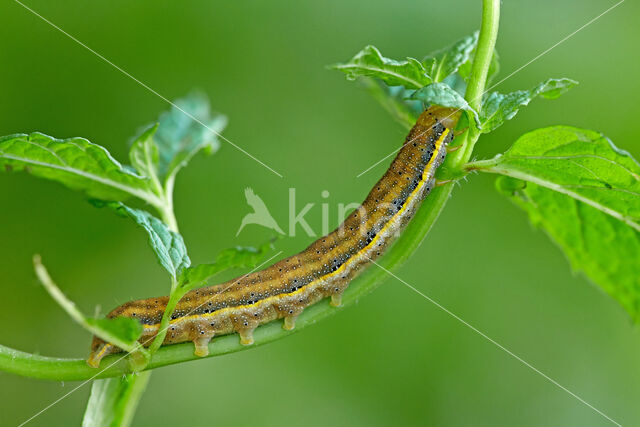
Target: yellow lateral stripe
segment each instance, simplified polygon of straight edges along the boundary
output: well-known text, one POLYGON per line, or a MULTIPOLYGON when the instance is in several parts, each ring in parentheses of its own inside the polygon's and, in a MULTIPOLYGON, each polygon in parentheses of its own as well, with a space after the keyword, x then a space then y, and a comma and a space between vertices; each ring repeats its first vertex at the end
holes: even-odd
POLYGON ((99 360, 103 357, 104 353, 113 345, 109 343, 106 343, 102 348, 100 351, 94 358, 96 358, 99 360))
MULTIPOLYGON (((435 149, 431 158, 425 167, 420 183, 407 199, 401 210, 396 213, 375 236, 371 243, 366 246, 354 255, 350 260, 353 260, 377 242, 379 238, 394 221, 397 217, 401 216, 422 187, 429 178, 427 174, 431 166, 436 159, 439 150, 444 140, 449 133, 449 129, 446 127, 441 136, 435 143, 435 149)), ((227 307, 210 313, 196 314, 184 317, 180 317, 170 321, 169 325, 177 322, 197 317, 207 317, 216 316, 227 311, 245 308, 257 308, 266 303, 276 298, 280 298, 284 296, 293 296, 304 291, 310 286, 321 280, 325 280, 339 274, 350 264, 348 260, 336 270, 313 281, 293 292, 289 293, 283 293, 266 298, 251 305, 244 305, 232 307, 227 307)), ((159 324, 143 325, 144 329, 153 329, 157 328, 159 324)))

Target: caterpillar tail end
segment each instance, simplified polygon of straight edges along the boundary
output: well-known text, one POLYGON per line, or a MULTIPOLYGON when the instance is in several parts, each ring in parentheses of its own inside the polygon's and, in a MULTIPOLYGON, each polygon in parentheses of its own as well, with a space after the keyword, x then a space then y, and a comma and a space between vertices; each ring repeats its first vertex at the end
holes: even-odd
POLYGON ((108 343, 102 343, 92 350, 87 360, 88 365, 93 368, 99 368, 101 360, 108 354, 110 354, 110 350, 114 347, 108 343))
POLYGON ((87 364, 92 368, 96 368, 95 369, 99 368, 100 364, 100 359, 96 358, 92 353, 87 360, 87 364))

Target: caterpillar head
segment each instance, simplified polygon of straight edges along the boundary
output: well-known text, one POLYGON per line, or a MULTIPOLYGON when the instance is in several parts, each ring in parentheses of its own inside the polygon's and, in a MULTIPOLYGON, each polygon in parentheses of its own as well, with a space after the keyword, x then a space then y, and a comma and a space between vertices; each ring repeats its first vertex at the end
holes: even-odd
POLYGON ((456 127, 457 123, 461 116, 462 112, 458 109, 436 106, 431 106, 419 116, 419 117, 416 123, 425 127, 430 127, 437 123, 441 124, 446 128, 453 130, 456 127))

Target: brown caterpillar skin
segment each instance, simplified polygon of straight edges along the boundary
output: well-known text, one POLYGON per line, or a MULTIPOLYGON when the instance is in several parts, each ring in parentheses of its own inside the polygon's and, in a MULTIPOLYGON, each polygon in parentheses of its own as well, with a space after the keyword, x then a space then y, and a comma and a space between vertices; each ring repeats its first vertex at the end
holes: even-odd
MULTIPOLYGON (((177 305, 170 322, 163 345, 192 341, 195 345, 195 355, 207 356, 209 341, 215 336, 238 332, 242 344, 249 345, 253 343, 253 330, 260 325, 284 317, 284 329, 293 329, 298 315, 307 307, 327 297, 331 297, 331 304, 338 307, 343 292, 351 281, 373 260, 380 256, 396 238, 412 217, 419 206, 435 185, 435 172, 446 156, 446 145, 453 139, 453 130, 460 116, 456 110, 442 107, 431 107, 421 114, 390 167, 373 188, 359 209, 355 210, 336 230, 314 242, 302 252, 282 260, 264 269, 221 284, 196 289, 187 293, 177 305)), ((168 300, 167 296, 127 302, 107 314, 109 318, 120 316, 136 318, 143 324, 144 332, 139 341, 149 346, 156 333, 168 300)), ((104 356, 123 350, 94 336, 88 361, 91 366, 97 367, 104 356)))

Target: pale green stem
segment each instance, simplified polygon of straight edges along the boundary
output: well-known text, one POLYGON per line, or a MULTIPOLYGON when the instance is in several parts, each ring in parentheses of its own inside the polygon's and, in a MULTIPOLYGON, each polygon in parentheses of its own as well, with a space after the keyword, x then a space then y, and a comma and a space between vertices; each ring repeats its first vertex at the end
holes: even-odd
POLYGON ((157 208, 162 220, 168 227, 171 231, 178 232, 178 226, 176 218, 173 209, 173 205, 172 201, 167 201, 164 206, 157 208))
POLYGON ((172 314, 177 304, 184 295, 185 293, 182 288, 178 287, 177 282, 173 281, 172 287, 168 302, 159 325, 158 333, 154 339, 154 340, 149 348, 149 350, 152 355, 159 349, 164 341, 172 314))
POLYGON ((96 380, 92 384, 91 393, 83 419, 82 427, 98 427, 109 426, 128 427, 131 423, 140 399, 148 383, 151 372, 147 371, 136 374, 131 374, 119 377, 96 380))
MULTIPOLYGON (((487 77, 495 47, 499 27, 500 5, 500 0, 483 0, 482 21, 478 42, 470 76, 465 95, 465 99, 474 110, 479 112, 481 108, 487 77)), ((475 145, 480 135, 480 133, 473 117, 469 112, 468 116, 469 122, 469 129, 465 136, 465 140, 463 148, 456 152, 454 164, 458 169, 470 159, 475 145)))
MULTIPOLYGON (((169 299, 159 326, 158 333, 149 349, 151 354, 155 353, 162 344, 166 335, 170 319, 177 304, 185 293, 180 286, 177 278, 172 278, 172 281, 169 299)), ((175 176, 172 175, 166 179, 163 199, 165 203, 161 210, 162 218, 171 231, 178 232, 178 227, 173 208, 173 192, 175 176)))
MULTIPOLYGON (((150 370, 145 372, 129 373, 121 377, 100 379, 94 381, 83 421, 83 427, 96 427, 108 425, 113 426, 126 427, 130 425, 139 402, 145 390, 151 374, 150 370)), ((163 343, 170 318, 177 303, 184 294, 179 288, 177 280, 172 278, 172 283, 170 297, 161 322, 158 335, 154 339, 148 351, 140 351, 131 361, 129 370, 132 366, 136 371, 146 369, 151 357, 163 343)), ((158 194, 162 195, 162 203, 156 207, 163 221, 171 231, 178 232, 178 227, 173 208, 173 178, 168 181, 164 190, 154 174, 153 179, 158 194)))

